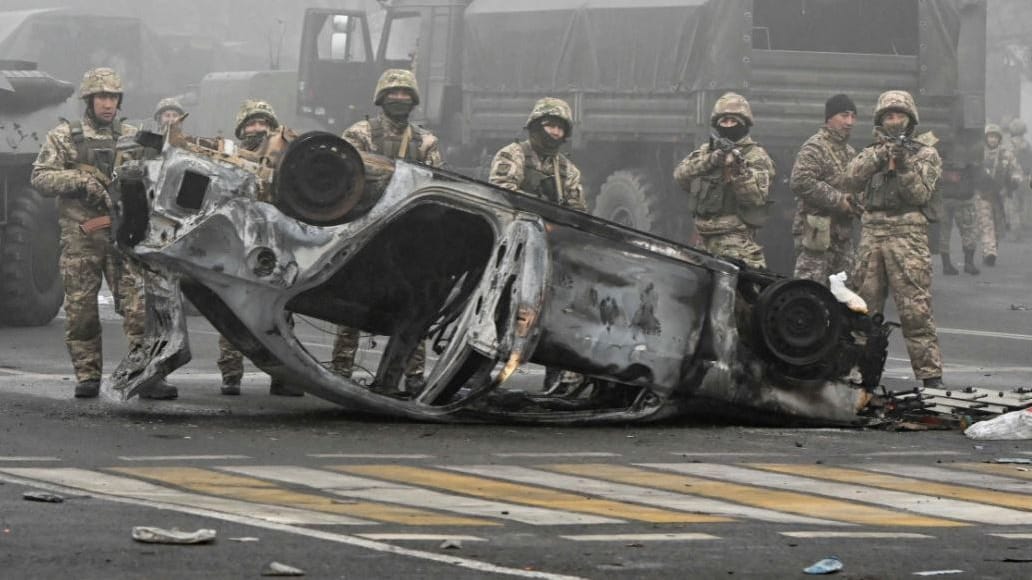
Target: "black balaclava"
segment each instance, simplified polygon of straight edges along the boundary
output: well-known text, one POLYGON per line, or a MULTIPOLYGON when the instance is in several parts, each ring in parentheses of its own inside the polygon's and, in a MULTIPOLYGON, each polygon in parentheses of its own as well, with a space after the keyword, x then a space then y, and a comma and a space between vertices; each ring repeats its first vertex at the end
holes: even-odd
POLYGON ((555 139, 546 132, 543 126, 546 117, 535 121, 529 128, 529 139, 533 148, 541 155, 546 156, 553 156, 558 153, 559 149, 566 139, 555 139))
POLYGON ((397 123, 407 123, 412 110, 414 109, 415 105, 413 100, 392 99, 388 97, 382 102, 382 108, 386 116, 391 120, 397 123))
POLYGON ((719 118, 717 123, 714 123, 716 132, 722 137, 726 138, 734 142, 736 142, 747 136, 749 132, 749 126, 736 116, 735 117, 738 121, 737 125, 730 127, 724 127, 719 124, 719 118))

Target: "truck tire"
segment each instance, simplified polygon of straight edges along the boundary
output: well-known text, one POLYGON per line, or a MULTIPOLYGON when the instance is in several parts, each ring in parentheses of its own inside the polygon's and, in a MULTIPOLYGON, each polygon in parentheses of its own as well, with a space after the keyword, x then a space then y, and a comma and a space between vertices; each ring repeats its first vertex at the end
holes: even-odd
POLYGON ((661 216, 657 210, 660 206, 659 194, 652 182, 643 171, 635 169, 619 170, 611 174, 602 185, 594 202, 593 215, 647 233, 664 234, 661 216))
POLYGON ((38 326, 47 324, 55 317, 63 302, 64 294, 58 263, 60 251, 60 230, 55 206, 51 201, 43 198, 35 191, 26 187, 10 199, 7 225, 3 227, 0 249, 0 324, 15 326, 38 326))

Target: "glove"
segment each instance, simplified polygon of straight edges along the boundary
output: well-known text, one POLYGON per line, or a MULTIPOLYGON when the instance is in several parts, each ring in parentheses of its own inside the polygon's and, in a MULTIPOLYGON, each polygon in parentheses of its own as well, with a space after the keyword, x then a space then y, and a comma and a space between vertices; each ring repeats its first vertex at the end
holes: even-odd
POLYGON ((722 167, 726 165, 726 159, 727 153, 718 149, 711 152, 709 156, 708 161, 710 167, 715 168, 722 167))
POLYGON ((901 172, 906 170, 907 152, 904 147, 895 144, 890 147, 889 151, 890 157, 894 162, 897 171, 901 172))

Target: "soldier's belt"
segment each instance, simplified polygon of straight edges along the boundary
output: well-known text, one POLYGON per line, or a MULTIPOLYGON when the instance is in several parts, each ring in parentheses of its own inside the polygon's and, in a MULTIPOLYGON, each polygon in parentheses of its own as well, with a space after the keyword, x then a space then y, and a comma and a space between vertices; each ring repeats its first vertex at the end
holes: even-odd
POLYGON ((89 235, 97 231, 110 228, 112 224, 111 216, 101 216, 87 220, 79 224, 79 228, 84 234, 89 235))

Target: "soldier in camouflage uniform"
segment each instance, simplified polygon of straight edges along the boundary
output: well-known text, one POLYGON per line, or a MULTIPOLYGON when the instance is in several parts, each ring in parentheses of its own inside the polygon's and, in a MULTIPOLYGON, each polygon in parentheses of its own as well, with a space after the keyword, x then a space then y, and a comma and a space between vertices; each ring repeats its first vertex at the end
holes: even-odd
POLYGON ((582 187, 580 170, 560 150, 561 145, 570 138, 573 128, 572 108, 565 101, 555 98, 542 98, 535 104, 525 126, 528 132, 528 139, 507 145, 497 152, 493 158, 489 174, 489 182, 505 189, 524 192, 568 208, 586 212, 587 208, 582 187))
MULTIPOLYGON (((280 127, 279 121, 271 105, 263 100, 246 99, 242 104, 236 118, 235 135, 240 142, 240 146, 249 151, 257 151, 270 133, 280 127)), ((220 335, 219 340, 219 357, 216 363, 222 376, 221 394, 234 396, 240 394, 240 385, 243 374, 243 355, 225 337, 220 335)), ((304 392, 285 384, 276 378, 270 382, 270 394, 281 396, 302 396, 304 392)), ((259 195, 259 201, 271 203, 272 199, 267 189, 263 187, 259 195)))
POLYGON ((1012 191, 1022 185, 1023 177, 1022 171, 1011 151, 1003 145, 1003 133, 1000 127, 994 124, 987 124, 985 128, 985 150, 984 165, 994 183, 993 187, 979 193, 976 200, 976 208, 982 241, 983 261, 987 266, 995 266, 998 255, 998 242, 1001 231, 1006 228, 1008 218, 1004 216, 1003 200, 1010 196, 1012 191))
POLYGON ((950 151, 946 143, 940 147, 943 160, 943 173, 940 182, 940 189, 943 200, 943 211, 939 232, 939 247, 944 275, 952 276, 960 274, 951 261, 951 249, 952 228, 954 221, 960 233, 964 258, 963 268, 966 274, 979 275, 980 271, 975 264, 974 255, 977 248, 978 234, 977 214, 975 204, 976 192, 991 185, 991 181, 980 162, 963 163, 959 150, 950 151))
MULTIPOLYGON (((497 152, 493 158, 489 174, 489 182, 504 189, 530 194, 561 206, 583 212, 587 211, 579 169, 559 149, 571 137, 573 129, 573 114, 570 105, 561 99, 546 97, 536 102, 525 125, 528 135, 528 139, 507 145, 497 152)), ((559 394, 572 390, 585 379, 582 375, 571 371, 548 367, 544 382, 546 393, 559 394)))
POLYGON ((931 292, 932 267, 927 230, 930 216, 934 217, 935 194, 941 172, 941 160, 934 147, 911 139, 919 120, 916 104, 909 92, 893 90, 881 93, 874 114, 876 142, 861 151, 848 166, 849 177, 861 185, 863 213, 856 269, 851 283, 873 312, 881 313, 890 288, 901 320, 902 331, 915 375, 927 387, 941 387, 943 364, 932 311, 931 292))
MULTIPOLYGON (((443 163, 436 136, 429 131, 410 122, 409 118, 412 111, 420 103, 420 95, 415 77, 411 71, 400 69, 389 69, 382 74, 374 90, 373 104, 382 108, 377 118, 360 121, 345 130, 342 137, 359 151, 376 154, 434 167, 441 167, 443 163)), ((332 352, 332 370, 338 375, 351 378, 360 338, 360 330, 342 325, 338 329, 332 352)), ((406 364, 405 375, 405 389, 411 393, 418 393, 424 386, 425 344, 421 343, 406 364)))
POLYGON ((848 181, 846 167, 856 153, 848 142, 856 117, 856 106, 847 95, 839 94, 828 99, 825 106, 825 123, 816 134, 806 141, 799 152, 792 170, 790 183, 797 200, 797 210, 793 225, 796 254, 794 277, 813 280, 827 286, 829 275, 844 271, 851 274, 854 254, 852 235, 858 207, 854 202, 855 186, 848 181))
POLYGON ((171 124, 186 114, 185 110, 177 99, 173 97, 168 97, 160 100, 156 107, 153 118, 163 132, 171 124))
MULTIPOLYGON (((141 282, 133 267, 112 244, 110 224, 110 199, 107 191, 116 163, 116 143, 120 137, 129 137, 136 133, 136 128, 123 124, 117 115, 122 102, 123 87, 120 77, 111 68, 96 68, 85 73, 78 93, 86 107, 83 117, 75 121, 65 120, 50 132, 35 161, 31 179, 32 186, 45 196, 57 196, 61 237, 60 267, 65 291, 66 330, 65 339, 76 376, 75 397, 92 398, 99 394, 103 358, 97 296, 103 279, 118 297, 123 315, 123 329, 131 349, 140 345, 144 331, 144 312, 141 282)), ((140 396, 153 399, 170 399, 178 396, 175 387, 162 382, 140 396)))
POLYGON ((696 230, 701 237, 706 250, 718 256, 739 259, 752 268, 766 268, 762 247, 755 241, 755 231, 762 226, 767 208, 769 191, 775 175, 775 168, 769 154, 748 135, 753 122, 751 107, 743 96, 730 92, 720 97, 715 104, 711 117, 711 126, 716 133, 710 141, 694 151, 678 165, 673 176, 681 187, 692 194, 696 230), (697 178, 700 183, 698 192, 694 194, 692 184, 697 178))
MULTIPOLYGON (((1021 118, 1014 118, 1008 126, 1010 137, 1009 146, 1014 155, 1024 172, 1024 179, 1022 185, 1016 190, 1015 202, 1020 210, 1015 214, 1020 216, 1020 225, 1027 227, 1032 221, 1032 184, 1029 179, 1032 174, 1032 147, 1026 138, 1026 124, 1021 118)), ((1015 241, 1021 241, 1021 230, 1015 232, 1015 241)))

